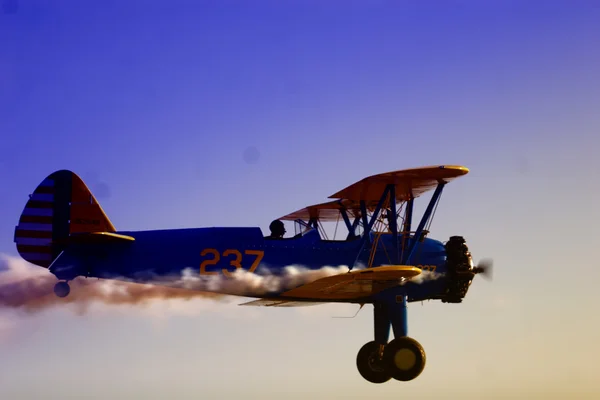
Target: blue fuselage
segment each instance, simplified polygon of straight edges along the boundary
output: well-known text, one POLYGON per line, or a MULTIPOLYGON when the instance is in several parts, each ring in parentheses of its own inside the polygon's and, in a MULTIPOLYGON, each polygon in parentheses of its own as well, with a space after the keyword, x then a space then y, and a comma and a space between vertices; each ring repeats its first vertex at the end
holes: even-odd
MULTIPOLYGON (((370 262, 375 234, 370 234, 371 241, 366 241, 361 237, 345 241, 322 240, 316 230, 310 230, 302 236, 276 240, 264 238, 260 228, 247 228, 230 227, 126 232, 118 233, 136 238, 133 242, 79 245, 68 248, 50 269, 58 278, 68 280, 81 276, 133 281, 140 283, 164 283, 182 276, 185 272, 187 276, 196 279, 231 279, 235 270, 243 270, 261 276, 281 276, 292 267, 315 271, 325 267, 341 267, 356 268, 393 264, 393 238, 391 234, 382 234, 377 242, 374 259, 370 262)), ((443 275, 438 279, 405 285, 410 302, 434 298, 445 290, 446 251, 442 242, 427 238, 418 245, 409 264, 443 275)), ((247 288, 244 295, 250 297, 276 297, 282 290, 275 289, 272 293, 247 288)), ((210 291, 227 293, 227 290, 213 287, 210 291)), ((399 237, 399 256, 402 251, 402 237, 399 237)))

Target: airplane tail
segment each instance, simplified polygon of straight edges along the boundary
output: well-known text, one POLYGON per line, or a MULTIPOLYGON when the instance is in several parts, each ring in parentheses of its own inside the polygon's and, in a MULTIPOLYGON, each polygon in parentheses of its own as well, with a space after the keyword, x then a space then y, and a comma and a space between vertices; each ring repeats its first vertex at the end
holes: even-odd
POLYGON ((115 228, 104 212, 96 199, 79 176, 69 170, 60 170, 50 175, 40 183, 29 197, 15 230, 14 241, 22 258, 31 263, 48 269, 52 263, 66 247, 72 234, 111 233, 116 232, 115 228))

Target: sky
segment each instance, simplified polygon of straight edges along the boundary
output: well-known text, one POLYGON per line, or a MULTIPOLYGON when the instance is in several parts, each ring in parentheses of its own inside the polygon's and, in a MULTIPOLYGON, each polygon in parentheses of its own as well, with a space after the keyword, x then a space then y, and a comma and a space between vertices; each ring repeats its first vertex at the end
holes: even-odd
MULTIPOLYGON (((443 241, 456 234, 466 238, 475 259, 494 258, 494 281, 476 278, 463 304, 423 303, 409 306, 409 334, 426 347, 427 368, 415 382, 372 385, 361 378, 354 363, 359 348, 372 339, 372 307, 366 306, 354 319, 332 319, 356 314, 357 306, 331 305, 298 309, 267 309, 236 306, 247 299, 156 302, 144 307, 95 305, 82 314, 69 305, 29 315, 0 309, 0 399, 162 399, 168 396, 180 399, 372 398, 501 399, 597 398, 600 394, 597 372, 600 326, 597 258, 600 187, 600 115, 600 6, 594 1, 286 1, 151 1, 0 0, 0 253, 13 264, 20 263, 12 235, 29 193, 52 171, 67 168, 82 176, 118 230, 136 230, 222 226, 259 226, 266 231, 271 220, 326 198, 354 181, 379 172, 437 164, 465 164, 472 172, 446 187, 429 236, 443 241)), ((425 209, 427 196, 418 204, 417 211, 425 209)))

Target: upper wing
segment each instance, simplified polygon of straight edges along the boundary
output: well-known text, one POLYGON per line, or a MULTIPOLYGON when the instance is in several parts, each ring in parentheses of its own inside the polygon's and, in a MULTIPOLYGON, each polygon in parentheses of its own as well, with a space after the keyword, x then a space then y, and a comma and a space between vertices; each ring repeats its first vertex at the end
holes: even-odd
POLYGON ((391 287, 399 285, 421 274, 421 269, 413 266, 383 266, 344 273, 328 277, 322 278, 294 289, 284 292, 280 297, 288 297, 294 299, 308 299, 320 301, 335 300, 346 300, 357 299, 367 297, 391 287))
POLYGON ((350 217, 359 217, 361 216, 359 204, 358 203, 343 199, 344 200, 335 200, 323 203, 315 204, 293 212, 280 218, 282 220, 294 221, 298 219, 305 220, 309 220, 313 218, 317 218, 321 221, 336 221, 340 216, 340 210, 343 209, 347 210, 350 217))
POLYGON ((374 202, 378 202, 382 195, 387 185, 392 184, 396 186, 396 199, 400 202, 415 198, 436 187, 441 182, 449 182, 470 172, 467 167, 452 165, 442 165, 394 171, 370 176, 361 180, 330 196, 329 198, 345 199, 357 202, 361 200, 374 202))
POLYGON ((340 209, 346 209, 351 217, 361 217, 359 201, 364 200, 369 211, 374 211, 387 185, 394 184, 396 189, 396 197, 398 202, 404 201, 421 196, 428 191, 434 189, 441 182, 449 182, 470 172, 465 166, 443 166, 435 166, 401 170, 384 173, 367 177, 328 197, 338 199, 309 206, 286 215, 280 219, 294 221, 298 219, 305 220, 316 218, 323 222, 330 221, 336 221, 340 215, 340 209))

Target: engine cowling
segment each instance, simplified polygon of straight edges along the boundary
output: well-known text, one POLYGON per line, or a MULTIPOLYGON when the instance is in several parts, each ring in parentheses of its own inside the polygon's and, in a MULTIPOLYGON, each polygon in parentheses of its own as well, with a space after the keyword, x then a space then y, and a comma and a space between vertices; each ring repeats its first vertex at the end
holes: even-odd
POLYGON ((476 273, 472 257, 464 238, 460 236, 452 236, 445 245, 446 255, 447 280, 448 284, 445 295, 441 298, 443 303, 461 303, 463 299, 466 295, 476 273))

